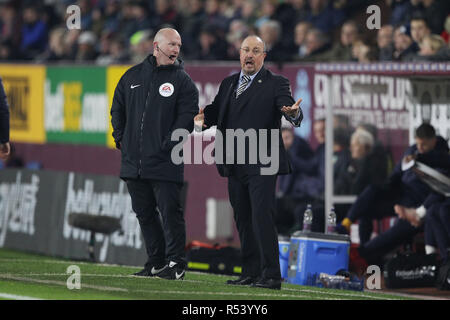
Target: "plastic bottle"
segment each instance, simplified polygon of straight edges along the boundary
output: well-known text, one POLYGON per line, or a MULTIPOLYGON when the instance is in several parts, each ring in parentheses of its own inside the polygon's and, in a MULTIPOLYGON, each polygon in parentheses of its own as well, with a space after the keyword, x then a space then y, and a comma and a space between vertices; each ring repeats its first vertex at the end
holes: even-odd
POLYGON ((335 212, 334 207, 332 207, 327 219, 327 233, 330 234, 336 233, 336 216, 335 212))
POLYGON ((303 231, 306 232, 310 232, 311 230, 313 215, 312 208, 311 204, 308 204, 306 209, 304 213, 303 222, 303 231))

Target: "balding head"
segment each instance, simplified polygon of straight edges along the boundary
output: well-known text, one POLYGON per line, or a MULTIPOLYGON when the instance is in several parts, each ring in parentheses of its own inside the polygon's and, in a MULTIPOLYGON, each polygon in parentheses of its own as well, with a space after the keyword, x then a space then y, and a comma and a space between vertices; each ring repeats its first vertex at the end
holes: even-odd
POLYGON ((179 34, 175 29, 171 28, 163 28, 158 31, 155 36, 153 43, 154 49, 153 53, 156 59, 158 65, 164 65, 173 64, 176 60, 179 54, 181 46, 181 38, 179 34))
POLYGON ((262 66, 264 62, 266 55, 265 49, 265 45, 263 41, 260 37, 252 35, 245 38, 241 45, 240 56, 241 67, 244 73, 248 75, 252 75, 258 72, 262 66))

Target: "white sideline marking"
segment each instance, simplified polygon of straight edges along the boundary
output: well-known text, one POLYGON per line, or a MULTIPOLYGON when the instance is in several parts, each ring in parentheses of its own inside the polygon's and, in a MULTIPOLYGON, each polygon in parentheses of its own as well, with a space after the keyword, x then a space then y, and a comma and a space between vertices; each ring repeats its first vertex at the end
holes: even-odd
MULTIPOLYGON (((330 297, 322 297, 319 299, 328 300, 341 300, 346 298, 338 298, 341 297, 354 297, 381 300, 397 300, 390 298, 373 296, 364 294, 340 292, 328 292, 324 290, 298 289, 290 288, 282 288, 281 291, 320 294, 331 296, 337 296, 336 298, 330 297)), ((286 294, 254 293, 219 292, 199 291, 162 291, 158 290, 157 293, 178 294, 190 294, 199 295, 203 294, 218 295, 256 296, 267 297, 297 297, 301 298, 303 297, 310 298, 309 295, 297 294, 286 294)), ((0 278, 4 278, 12 280, 50 284, 66 286, 66 283, 62 281, 36 279, 24 277, 22 276, 67 276, 67 273, 31 273, 18 275, 10 274, 0 274, 0 278)), ((123 278, 155 279, 157 278, 151 278, 139 277, 131 275, 105 274, 82 274, 82 276, 89 277, 100 277, 123 278)), ((122 288, 115 287, 101 286, 82 284, 82 288, 90 288, 105 291, 111 291, 130 292, 130 290, 122 288)), ((182 280, 185 282, 217 284, 209 281, 198 280, 182 280)), ((134 292, 154 293, 157 291, 147 290, 131 290, 134 292)), ((161 280, 165 280, 163 279, 157 279, 156 281, 161 280)))
MULTIPOLYGON (((67 286, 67 283, 62 281, 48 280, 43 280, 24 277, 20 277, 8 274, 0 274, 0 278, 11 280, 19 281, 30 282, 45 284, 61 285, 65 287, 67 286)), ((82 288, 88 288, 95 289, 103 291, 112 291, 129 292, 127 289, 114 287, 92 285, 82 284, 82 288)))
POLYGON ((43 300, 43 299, 26 296, 11 294, 4 293, 0 293, 0 298, 15 300, 43 300))

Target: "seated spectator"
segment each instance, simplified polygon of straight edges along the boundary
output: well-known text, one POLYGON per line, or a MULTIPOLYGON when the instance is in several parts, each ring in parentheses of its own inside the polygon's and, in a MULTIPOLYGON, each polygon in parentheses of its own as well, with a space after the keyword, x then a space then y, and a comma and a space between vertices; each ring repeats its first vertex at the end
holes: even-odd
POLYGON ((96 60, 96 64, 102 65, 119 64, 128 63, 130 59, 124 41, 117 37, 112 36, 106 40, 108 42, 107 46, 107 50, 104 54, 99 56, 96 60))
POLYGON ((183 40, 183 44, 182 49, 185 56, 188 57, 195 54, 197 47, 196 42, 197 38, 201 31, 206 18, 204 7, 204 4, 202 0, 189 0, 188 2, 187 11, 180 12, 180 14, 184 14, 182 27, 181 32, 181 36, 183 40))
POLYGON ((228 45, 227 54, 227 59, 234 61, 239 59, 240 53, 240 49, 242 41, 248 36, 249 32, 247 25, 241 20, 235 19, 230 23, 230 27, 226 37, 228 45))
POLYGON ((180 30, 181 26, 181 19, 176 9, 174 0, 155 0, 155 7, 156 15, 155 20, 154 27, 160 27, 164 25, 171 25, 174 29, 180 30))
POLYGON ((40 55, 35 58, 39 62, 53 62, 58 61, 65 60, 69 58, 66 54, 64 47, 64 38, 66 35, 66 30, 63 28, 57 28, 52 30, 50 34, 49 45, 47 49, 40 55))
POLYGON ((14 50, 14 47, 11 41, 7 40, 3 40, 5 41, 0 41, 0 61, 15 60, 19 59, 18 58, 18 55, 16 51, 12 51, 14 50))
POLYGON ((263 0, 261 4, 261 15, 255 22, 255 26, 258 30, 259 29, 263 23, 267 21, 272 19, 276 11, 277 4, 278 0, 263 0))
POLYGON ((288 48, 284 47, 281 41, 281 26, 279 22, 274 20, 270 20, 263 23, 259 29, 259 35, 265 44, 266 54, 267 54, 265 60, 268 61, 279 61, 284 62, 290 59, 291 55, 288 48))
POLYGON ((258 17, 257 16, 258 3, 254 0, 247 0, 243 2, 242 7, 241 15, 240 19, 247 25, 254 25, 258 17))
POLYGON ((87 0, 78 0, 76 4, 77 5, 79 6, 80 10, 81 30, 90 30, 92 26, 92 17, 91 12, 92 14, 92 8, 91 1, 87 0))
POLYGON ((66 31, 66 33, 64 39, 64 52, 65 56, 69 58, 70 60, 74 60, 76 56, 78 48, 78 40, 81 33, 81 31, 77 29, 73 29, 66 31))
POLYGON ((130 40, 131 56, 131 63, 134 64, 140 63, 148 56, 149 52, 153 52, 153 41, 154 35, 152 30, 142 30, 137 32, 132 36, 130 40))
MULTIPOLYGON (((360 253, 364 258, 371 257, 379 257, 397 245, 416 234, 419 230, 405 221, 398 221, 392 228, 370 241, 369 242, 372 231, 372 220, 395 215, 394 205, 399 204, 408 207, 416 207, 423 203, 425 199, 431 191, 429 187, 420 180, 411 169, 403 171, 401 164, 403 160, 397 164, 389 178, 388 183, 382 186, 371 185, 365 188, 350 209, 346 218, 342 221, 342 225, 349 230, 351 224, 356 221, 359 221, 359 233, 361 248, 360 253)), ((416 129, 416 144, 407 149, 404 155, 403 159, 409 159, 413 157, 431 166, 449 151, 446 141, 442 137, 436 136, 434 128, 428 124, 423 124, 416 129)))
POLYGON ((442 33, 441 32, 441 37, 444 39, 447 44, 450 44, 450 13, 445 20, 444 29, 442 33))
POLYGON ((294 21, 298 22, 301 22, 306 20, 308 15, 307 0, 292 0, 288 1, 290 2, 295 13, 296 20, 294 21))
POLYGON ((306 19, 308 21, 316 28, 320 30, 325 33, 328 33, 332 31, 337 27, 342 24, 345 18, 344 10, 336 9, 333 6, 334 1, 324 0, 309 0, 308 3, 309 3, 310 11, 306 19))
POLYGON ((155 18, 150 18, 149 10, 146 4, 142 2, 130 2, 129 4, 125 3, 124 7, 128 7, 126 19, 121 27, 121 31, 124 38, 130 39, 132 35, 139 31, 144 30, 155 29, 158 25, 159 20, 155 18))
POLYGON ((199 36, 198 45, 198 49, 196 53, 191 55, 190 58, 196 60, 225 60, 227 52, 227 44, 225 40, 220 38, 219 33, 215 26, 206 26, 201 32, 199 36))
POLYGON ((306 48, 306 35, 310 28, 311 28, 311 24, 308 22, 300 22, 295 26, 294 33, 294 43, 296 47, 296 48, 293 60, 295 60, 303 58, 306 54, 307 49, 306 48))
MULTIPOLYGON (((7 46, 10 48, 7 50, 17 58, 16 53, 20 47, 21 41, 21 32, 18 32, 18 30, 22 30, 22 21, 19 6, 18 4, 11 1, 4 4, 0 4, 0 41, 5 48, 5 52, 7 46)), ((5 57, 10 54, 4 54, 5 57)))
POLYGON ((422 0, 422 4, 424 8, 423 11, 423 15, 428 23, 430 31, 434 34, 440 34, 443 30, 445 21, 450 10, 450 4, 448 1, 436 0, 422 0))
POLYGON ((422 15, 416 14, 418 15, 413 16, 410 22, 411 36, 413 40, 413 41, 417 43, 417 45, 420 45, 423 39, 427 36, 431 34, 431 31, 429 27, 428 23, 422 15))
POLYGON ((379 181, 382 182, 393 169, 393 161, 392 156, 390 152, 383 144, 378 138, 378 130, 375 125, 367 123, 363 123, 358 125, 357 130, 360 129, 370 132, 374 139, 374 146, 373 148, 374 158, 377 159, 377 163, 374 167, 374 171, 382 173, 381 175, 383 178, 379 181))
POLYGON ((295 186, 296 192, 300 193, 304 195, 304 200, 295 208, 295 217, 296 223, 294 229, 302 229, 304 212, 308 204, 312 205, 313 216, 312 231, 317 232, 323 232, 325 223, 324 216, 324 195, 325 173, 325 119, 320 118, 315 120, 313 124, 313 130, 314 136, 318 144, 314 153, 313 157, 307 160, 296 158, 291 160, 292 167, 300 173, 299 177, 296 180, 295 186))
POLYGON ((105 5, 104 16, 103 29, 107 31, 108 32, 115 33, 120 31, 120 20, 121 12, 120 1, 118 0, 107 0, 105 5))
MULTIPOLYGON (((293 227, 296 223, 294 214, 296 207, 306 201, 307 201, 308 197, 301 188, 297 188, 296 185, 301 177, 301 172, 298 167, 294 166, 293 165, 291 174, 287 175, 278 176, 277 208, 276 223, 277 229, 280 234, 289 234, 293 227)), ((284 127, 282 130, 282 137, 284 145, 290 160, 296 161, 297 159, 307 161, 313 157, 313 152, 308 143, 302 138, 294 134, 294 129, 284 127)))
POLYGON ((97 39, 94 33, 90 31, 86 31, 81 33, 78 39, 78 48, 75 60, 77 62, 82 62, 91 61, 96 60, 97 56, 96 47, 95 49, 97 39))
POLYGON ((446 44, 444 40, 438 35, 435 35, 431 34, 433 35, 428 35, 424 37, 424 38, 419 46, 421 50, 417 53, 421 58, 425 58, 436 55, 440 50, 445 49, 446 49, 446 44))
MULTIPOLYGON (((219 31, 224 33, 228 27, 228 19, 221 13, 219 0, 206 0, 205 5, 205 11, 206 15, 204 24, 209 26, 217 32, 219 31)), ((215 37, 217 36, 219 35, 215 35, 215 37)))
POLYGON ((379 52, 378 56, 378 60, 381 61, 391 61, 393 57, 394 49, 393 32, 394 30, 392 25, 384 25, 378 30, 377 37, 377 44, 379 52))
POLYGON ((313 28, 308 31, 306 37, 306 53, 302 60, 301 58, 299 61, 306 61, 315 62, 328 61, 328 52, 330 48, 330 45, 328 36, 319 30, 313 28))
POLYGON ((353 134, 351 138, 350 150, 351 152, 351 157, 346 170, 342 172, 342 175, 338 178, 339 182, 336 192, 336 194, 359 194, 368 185, 375 180, 374 178, 380 174, 371 168, 371 163, 374 159, 371 157, 374 144, 373 136, 368 132, 359 128, 353 134))
POLYGON ((356 40, 353 44, 351 48, 352 56, 352 60, 353 60, 359 63, 369 63, 377 60, 377 53, 375 52, 375 48, 374 48, 368 44, 360 40, 356 40))
POLYGON ((359 38, 359 32, 358 27, 355 21, 350 20, 344 23, 341 28, 340 41, 334 45, 329 53, 330 61, 352 61, 352 47, 359 38))
POLYGON ((48 30, 46 25, 42 19, 40 9, 34 5, 30 5, 24 9, 23 16, 23 20, 24 22, 22 30, 22 40, 20 49, 22 53, 23 58, 27 59, 31 59, 40 53, 44 51, 47 45, 47 34, 48 30))
POLYGON ((395 29, 394 34, 394 49, 393 60, 398 61, 407 61, 412 60, 415 56, 419 49, 418 45, 412 39, 410 35, 409 29, 405 26, 400 26, 395 29))

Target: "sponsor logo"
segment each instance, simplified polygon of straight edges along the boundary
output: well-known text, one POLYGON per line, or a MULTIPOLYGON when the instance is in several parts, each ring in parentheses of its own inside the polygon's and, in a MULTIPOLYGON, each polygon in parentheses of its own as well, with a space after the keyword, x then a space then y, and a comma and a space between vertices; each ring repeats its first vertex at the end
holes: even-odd
POLYGON ((185 273, 184 269, 179 275, 177 271, 175 274, 175 276, 177 280, 183 277, 185 273))
POLYGON ((138 87, 142 85, 139 84, 137 85, 131 85, 130 88, 133 89, 138 87))
POLYGON ((151 274, 155 275, 159 273, 163 270, 164 270, 165 266, 159 269, 155 269, 155 267, 152 267, 151 272, 151 274))
POLYGON ((174 86, 170 83, 164 83, 159 87, 159 91, 160 95, 164 97, 168 97, 172 95, 174 91, 174 86))
POLYGON ((22 181, 22 172, 18 171, 16 178, 16 181, 12 183, 0 183, 0 247, 3 247, 5 242, 7 231, 18 234, 22 234, 32 236, 35 234, 35 215, 37 200, 37 195, 39 191, 39 178, 36 174, 31 175, 30 182, 26 182, 22 181))

